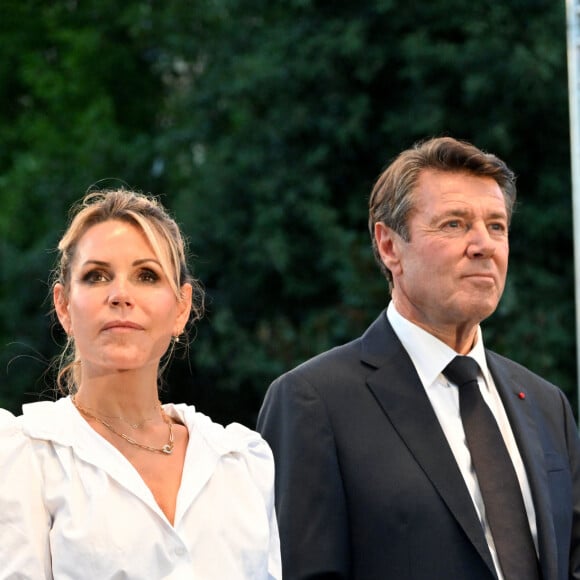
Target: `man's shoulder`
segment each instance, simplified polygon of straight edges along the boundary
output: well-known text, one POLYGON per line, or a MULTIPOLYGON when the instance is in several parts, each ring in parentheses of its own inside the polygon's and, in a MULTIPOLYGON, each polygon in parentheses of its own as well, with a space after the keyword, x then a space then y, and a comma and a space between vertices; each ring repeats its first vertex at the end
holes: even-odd
POLYGON ((546 394, 550 393, 560 395, 562 390, 556 385, 522 364, 512 359, 493 351, 486 349, 486 355, 490 371, 493 375, 499 370, 508 376, 511 380, 520 382, 528 388, 536 389, 546 394))
POLYGON ((355 363, 360 361, 362 336, 346 343, 335 346, 325 351, 315 355, 309 359, 299 364, 284 374, 299 375, 306 375, 319 372, 325 372, 330 368, 335 368, 355 363))
POLYGON ((352 384, 364 379, 368 373, 381 365, 386 355, 385 349, 389 342, 388 334, 390 327, 383 311, 378 317, 365 331, 362 335, 350 341, 331 348, 308 359, 277 378, 273 383, 278 389, 282 385, 305 384, 316 385, 317 389, 324 389, 326 385, 336 388, 341 384, 352 384))

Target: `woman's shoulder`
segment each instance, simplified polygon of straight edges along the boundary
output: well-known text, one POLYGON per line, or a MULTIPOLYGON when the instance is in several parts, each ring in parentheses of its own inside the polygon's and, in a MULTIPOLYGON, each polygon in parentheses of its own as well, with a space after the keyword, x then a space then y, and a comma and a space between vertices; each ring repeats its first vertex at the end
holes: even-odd
POLYGON ((31 439, 24 432, 22 416, 16 416, 0 408, 0 497, 0 509, 3 533, 0 548, 0 562, 2 562, 2 578, 48 578, 50 565, 48 538, 50 519, 46 510, 43 493, 43 478, 33 452, 31 439))
POLYGON ((14 421, 16 418, 13 413, 5 409, 1 408, 0 409, 0 428, 14 423, 14 421))
MULTIPOLYGON (((0 408, 0 437, 4 442, 8 437, 12 438, 21 434, 22 430, 21 423, 21 419, 5 409, 0 408)), ((0 444, 0 449, 3 447, 0 444)))
POLYGON ((197 434, 217 453, 222 456, 235 454, 252 463, 273 464, 273 457, 269 446, 258 432, 240 423, 236 422, 224 425, 215 421, 207 415, 196 410, 194 406, 180 404, 178 405, 166 405, 164 408, 169 415, 177 416, 186 426, 191 434, 197 434))
POLYGON ((4 473, 15 470, 16 466, 30 462, 32 453, 31 441, 24 428, 23 415, 17 416, 4 409, 0 409, 0 473, 4 473))
POLYGON ((62 439, 71 440, 69 423, 67 415, 69 406, 72 406, 67 398, 54 401, 40 401, 23 405, 22 414, 17 416, 3 409, 0 409, 0 454, 5 457, 5 452, 16 447, 30 447, 34 441, 58 441, 62 439))

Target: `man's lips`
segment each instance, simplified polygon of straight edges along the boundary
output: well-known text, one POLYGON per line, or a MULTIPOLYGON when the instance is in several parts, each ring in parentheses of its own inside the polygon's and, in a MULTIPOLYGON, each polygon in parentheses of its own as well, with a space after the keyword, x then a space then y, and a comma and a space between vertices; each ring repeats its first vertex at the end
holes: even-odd
POLYGON ((107 323, 102 327, 101 331, 114 330, 143 330, 143 327, 140 325, 130 321, 119 320, 113 321, 107 323))
POLYGON ((464 278, 475 280, 484 281, 488 281, 492 282, 495 281, 495 277, 492 273, 486 272, 475 272, 477 273, 472 273, 464 275, 464 278))

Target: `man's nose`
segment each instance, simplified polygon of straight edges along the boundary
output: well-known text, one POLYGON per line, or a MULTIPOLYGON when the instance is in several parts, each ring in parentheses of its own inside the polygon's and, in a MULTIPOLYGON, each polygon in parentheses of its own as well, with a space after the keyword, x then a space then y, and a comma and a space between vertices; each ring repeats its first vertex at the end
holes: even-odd
POLYGON ((494 240, 486 224, 482 223, 477 223, 472 225, 468 233, 468 238, 467 253, 470 258, 479 258, 483 257, 487 258, 492 256, 495 252, 497 242, 494 240))

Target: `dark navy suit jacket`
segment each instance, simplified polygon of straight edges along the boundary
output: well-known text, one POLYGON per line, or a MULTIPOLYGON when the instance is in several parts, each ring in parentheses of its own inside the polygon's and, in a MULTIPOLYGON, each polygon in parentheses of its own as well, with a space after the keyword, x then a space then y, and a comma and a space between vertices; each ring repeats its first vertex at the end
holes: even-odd
MULTIPOLYGON (((276 462, 276 500, 285 580, 324 578, 363 580, 492 580, 495 576, 492 560, 473 503, 453 455, 413 365, 383 312, 361 338, 315 357, 274 381, 268 390, 258 420, 258 429, 272 447, 276 462)), ((528 475, 536 513, 542 580, 580 579, 580 449, 577 429, 566 397, 558 388, 512 361, 487 350, 488 365, 502 399, 528 475)))

